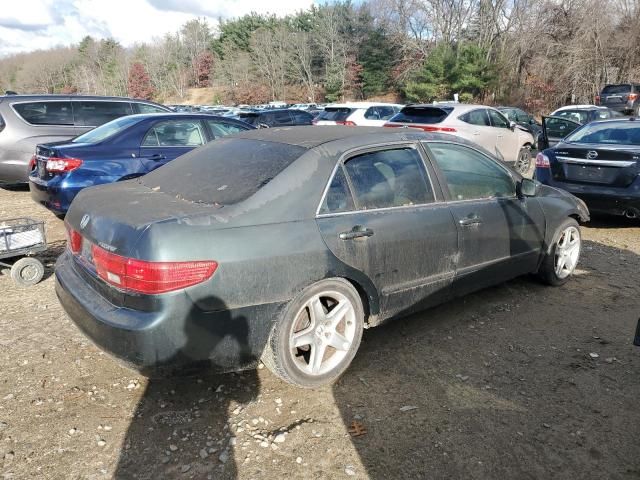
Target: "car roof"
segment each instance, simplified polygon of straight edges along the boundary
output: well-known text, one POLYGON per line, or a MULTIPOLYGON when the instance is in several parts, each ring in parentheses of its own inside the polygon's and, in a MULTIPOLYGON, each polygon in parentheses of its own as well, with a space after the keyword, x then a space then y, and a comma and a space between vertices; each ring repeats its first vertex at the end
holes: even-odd
POLYGON ((483 108, 494 109, 494 107, 489 106, 485 105, 475 104, 464 104, 453 102, 447 102, 449 103, 429 104, 414 104, 408 105, 404 108, 411 108, 409 107, 420 108, 453 108, 453 111, 457 113, 463 113, 467 111, 474 110, 479 108, 483 108))
POLYGON ((342 103, 334 103, 326 105, 324 109, 331 108, 368 108, 376 106, 393 106, 402 107, 405 105, 401 104, 379 102, 346 102, 342 103))
POLYGON ((585 104, 583 105, 570 105, 558 108, 554 112, 569 110, 605 110, 609 109, 607 107, 594 105, 585 104))
POLYGON ((152 101, 127 97, 90 95, 80 95, 74 94, 70 95, 62 94, 18 94, 12 95, 0 95, 0 99, 16 100, 20 101, 27 100, 49 100, 87 100, 122 101, 144 103, 165 106, 152 101))

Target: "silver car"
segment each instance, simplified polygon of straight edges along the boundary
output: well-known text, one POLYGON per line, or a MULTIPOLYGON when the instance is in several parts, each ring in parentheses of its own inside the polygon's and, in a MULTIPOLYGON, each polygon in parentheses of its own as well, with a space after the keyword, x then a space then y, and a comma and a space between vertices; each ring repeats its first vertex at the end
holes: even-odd
POLYGON ((7 184, 28 183, 29 163, 37 144, 67 140, 121 116, 140 113, 170 112, 167 107, 150 102, 120 97, 49 95, 0 95, 0 183, 7 184))

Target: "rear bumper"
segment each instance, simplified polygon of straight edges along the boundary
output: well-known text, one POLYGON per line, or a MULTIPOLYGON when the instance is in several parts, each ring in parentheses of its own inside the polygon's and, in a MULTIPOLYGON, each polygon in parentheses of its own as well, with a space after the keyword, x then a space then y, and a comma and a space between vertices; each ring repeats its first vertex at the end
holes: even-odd
POLYGON ((628 113, 633 111, 634 105, 635 104, 627 102, 625 103, 603 104, 601 105, 619 113, 628 113))
POLYGON ((626 188, 618 188, 594 185, 579 184, 553 181, 549 169, 541 168, 536 168, 534 178, 544 184, 565 190, 584 201, 591 212, 602 213, 621 216, 631 212, 640 218, 640 180, 636 180, 633 184, 626 188))
POLYGON ((121 360, 128 366, 148 375, 163 374, 189 367, 208 367, 220 372, 240 370, 254 367, 261 355, 274 322, 284 305, 275 303, 208 312, 199 309, 184 290, 167 296, 163 301, 157 302, 159 306, 155 311, 144 311, 114 306, 89 285, 76 270, 81 268, 67 250, 57 261, 55 272, 57 295, 64 309, 75 324, 99 347, 121 360))
POLYGON ((32 199, 36 202, 44 206, 58 215, 62 215, 66 213, 69 208, 72 201, 82 188, 80 187, 61 187, 55 178, 48 182, 33 176, 29 176, 29 187, 32 199))

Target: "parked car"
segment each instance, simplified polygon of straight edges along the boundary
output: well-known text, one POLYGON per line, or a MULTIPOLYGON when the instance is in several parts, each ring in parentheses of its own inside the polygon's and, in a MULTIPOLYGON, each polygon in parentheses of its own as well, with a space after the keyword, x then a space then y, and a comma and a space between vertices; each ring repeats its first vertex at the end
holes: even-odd
POLYGON ((301 110, 269 108, 271 109, 256 111, 240 111, 235 117, 256 127, 268 128, 272 127, 281 126, 311 125, 313 120, 313 116, 307 112, 301 110))
POLYGON ((573 105, 560 108, 551 113, 549 117, 543 117, 544 129, 544 135, 540 136, 539 148, 544 149, 554 145, 559 142, 582 125, 595 121, 613 118, 622 118, 623 115, 608 108, 591 105, 573 105))
POLYGON ((98 345, 145 373, 191 363, 205 364, 224 371, 253 367, 259 359, 282 379, 305 388, 331 383, 344 371, 356 354, 364 328, 515 277, 536 271, 551 286, 565 283, 577 265, 581 244, 578 220, 587 221, 590 215, 582 202, 568 193, 523 178, 480 147, 458 137, 407 130, 332 127, 318 128, 293 127, 255 130, 212 142, 136 180, 100 186, 80 192, 67 214, 68 248, 56 263, 56 291, 70 318, 98 345))
POLYGON ((531 169, 532 164, 530 151, 535 142, 533 136, 529 133, 517 128, 515 123, 508 120, 502 113, 495 109, 488 106, 452 103, 444 103, 437 105, 412 105, 405 107, 384 125, 388 127, 408 127, 417 128, 429 132, 437 132, 450 133, 478 144, 506 163, 512 165, 515 170, 522 174, 527 174, 531 169))
POLYGON ((324 109, 315 119, 314 124, 319 125, 336 125, 359 126, 376 126, 381 127, 392 117, 402 109, 403 105, 395 104, 364 102, 350 102, 352 103, 334 104, 329 104, 324 109))
POLYGON ((542 134, 542 125, 532 115, 517 107, 510 107, 496 107, 510 121, 515 122, 518 127, 522 128, 533 136, 535 144, 531 147, 537 150, 539 141, 542 134))
POLYGON ((70 141, 38 145, 33 159, 29 182, 32 198, 58 215, 64 215, 78 192, 86 187, 129 179, 145 174, 214 139, 255 128, 237 120, 205 114, 187 114, 171 113, 135 115, 113 120, 70 141))
POLYGON ((67 140, 114 119, 122 116, 139 113, 167 112, 171 111, 168 107, 144 101, 118 97, 72 96, 61 95, 9 95, 0 97, 0 183, 11 184, 28 183, 28 164, 37 144, 67 140))
POLYGON ((596 104, 609 108, 615 111, 640 117, 640 84, 636 83, 626 83, 624 84, 609 84, 604 86, 600 94, 596 98, 596 104))
MULTIPOLYGON (((536 158, 535 178, 544 184, 563 189, 584 200, 591 211, 636 218, 640 217, 640 122, 633 119, 624 119, 597 121, 580 127, 556 145, 539 153, 536 158)), ((542 125, 546 129, 546 118, 542 125)))

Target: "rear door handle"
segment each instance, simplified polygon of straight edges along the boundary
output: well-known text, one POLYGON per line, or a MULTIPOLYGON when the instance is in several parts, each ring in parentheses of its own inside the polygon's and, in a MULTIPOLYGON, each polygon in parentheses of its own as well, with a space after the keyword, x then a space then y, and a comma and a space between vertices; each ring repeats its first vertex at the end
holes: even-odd
POLYGON ((351 231, 343 232, 339 234, 339 238, 343 240, 349 240, 364 237, 370 237, 375 233, 370 229, 359 225, 355 225, 351 231))
POLYGON ((480 217, 474 214, 462 219, 458 221, 461 226, 469 226, 478 225, 482 223, 482 221, 480 217))

